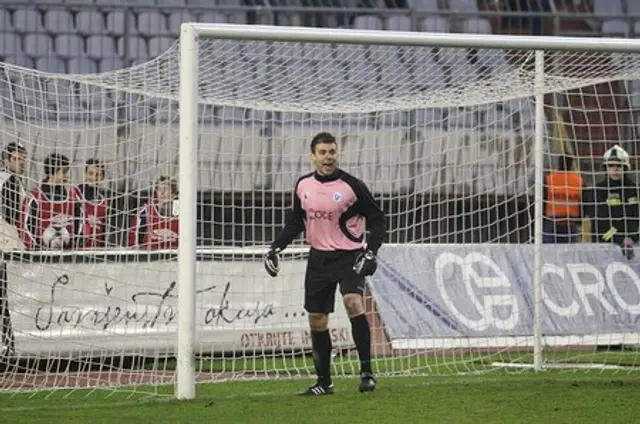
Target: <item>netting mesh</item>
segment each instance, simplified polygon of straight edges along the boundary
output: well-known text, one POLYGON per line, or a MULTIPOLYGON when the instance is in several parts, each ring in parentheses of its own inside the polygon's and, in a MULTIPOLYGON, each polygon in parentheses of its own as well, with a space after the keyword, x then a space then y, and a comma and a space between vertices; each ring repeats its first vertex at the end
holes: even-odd
MULTIPOLYGON (((243 42, 202 39, 199 46, 198 159, 193 168, 198 177, 198 352, 204 360, 198 364, 199 381, 249 377, 306 376, 313 372, 309 353, 310 340, 303 308, 304 250, 292 249, 284 261, 284 276, 276 283, 267 281, 260 260, 266 245, 283 223, 297 177, 311 171, 309 142, 315 133, 327 130, 338 137, 341 167, 365 181, 387 214, 390 245, 531 243, 532 235, 534 92, 536 85, 533 52, 328 44, 243 42)), ((21 142, 28 154, 24 182, 27 192, 39 187, 44 177, 44 159, 54 151, 70 158, 70 184, 83 184, 87 159, 100 159, 106 174, 99 186, 108 202, 101 246, 65 246, 66 254, 52 253, 51 246, 37 245, 37 252, 25 250, 20 232, 12 233, 15 250, 5 253, 8 309, 11 313, 11 358, 6 360, 1 388, 14 389, 145 385, 174 382, 173 339, 176 330, 175 247, 170 236, 158 244, 144 245, 131 235, 146 204, 152 203, 159 176, 178 177, 179 45, 147 63, 119 71, 92 75, 57 75, 1 64, 2 140, 21 142), (44 307, 50 314, 45 327, 39 326, 44 307), (144 367, 133 358, 151 358, 144 367)), ((602 92, 587 88, 638 78, 637 55, 548 52, 545 57, 545 143, 547 163, 554 160, 571 138, 597 150, 611 142, 611 127, 620 143, 632 123, 622 113, 632 114, 622 92, 607 92, 613 103, 602 103, 602 92), (584 122, 566 119, 566 114, 584 113, 584 122), (565 133, 550 124, 566 120, 565 133), (613 125, 604 111, 613 111, 613 125)), ((496 334, 472 341, 473 332, 462 328, 456 337, 431 340, 420 315, 415 315, 411 333, 389 331, 376 309, 376 299, 367 294, 378 372, 393 374, 490 372, 495 362, 531 362, 532 322, 526 321, 519 337, 501 346, 496 334)), ((345 376, 357 372, 349 320, 338 303, 333 321, 336 372, 345 376)), ((159 215, 173 220, 180 209, 178 194, 173 193, 170 212, 159 215)), ((420 260, 408 254, 405 268, 421 267, 420 260)), ((405 296, 410 285, 402 293, 377 291, 379 297, 405 296)), ((568 361, 575 356, 562 350, 556 357, 568 361)), ((606 345, 610 340, 605 335, 594 343, 606 345)), ((589 356, 590 362, 604 362, 602 357, 589 356)), ((416 306, 400 302, 408 311, 416 306)), ((585 326, 586 334, 598 330, 585 326)), ((628 360, 615 357, 617 365, 628 360)))

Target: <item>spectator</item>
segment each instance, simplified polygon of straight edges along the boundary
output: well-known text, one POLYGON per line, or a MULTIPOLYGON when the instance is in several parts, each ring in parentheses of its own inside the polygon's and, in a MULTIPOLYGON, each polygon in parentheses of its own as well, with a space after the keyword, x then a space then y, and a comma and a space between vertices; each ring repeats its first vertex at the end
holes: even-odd
POLYGON ((20 206, 26 194, 23 178, 27 156, 27 151, 20 143, 12 142, 7 145, 2 153, 2 163, 4 168, 0 173, 0 188, 1 192, 0 213, 0 242, 5 250, 12 249, 19 249, 24 248, 20 240, 17 230, 19 223, 20 206))
POLYGON ((82 226, 83 246, 89 248, 104 247, 109 233, 107 220, 109 207, 109 200, 100 189, 100 184, 105 180, 105 169, 102 163, 95 159, 90 159, 85 162, 84 177, 84 182, 79 187, 82 198, 82 226))
POLYGON ((578 225, 581 212, 580 205, 583 187, 583 179, 579 172, 573 169, 574 159, 567 154, 560 156, 558 169, 546 175, 543 191, 543 198, 545 202, 543 228, 543 243, 574 243, 578 241, 578 225))
POLYGON ((81 234, 81 195, 77 187, 69 184, 70 172, 70 160, 62 154, 53 153, 44 160, 44 168, 45 178, 41 184, 25 197, 21 210, 19 231, 26 248, 31 249, 65 249, 74 247, 78 241, 77 235, 81 234))
POLYGON ((131 223, 129 233, 129 245, 150 249, 173 249, 178 247, 179 224, 178 219, 178 192, 177 183, 168 176, 162 176, 154 183, 152 198, 141 207, 131 223))
POLYGON ((583 215, 589 221, 585 222, 585 227, 590 229, 591 241, 598 243, 613 243, 621 247, 622 252, 627 259, 632 259, 634 255, 633 245, 639 241, 639 192, 637 186, 626 174, 630 168, 629 154, 621 147, 616 145, 604 153, 604 164, 607 174, 606 178, 591 189, 586 191, 582 203, 583 215))

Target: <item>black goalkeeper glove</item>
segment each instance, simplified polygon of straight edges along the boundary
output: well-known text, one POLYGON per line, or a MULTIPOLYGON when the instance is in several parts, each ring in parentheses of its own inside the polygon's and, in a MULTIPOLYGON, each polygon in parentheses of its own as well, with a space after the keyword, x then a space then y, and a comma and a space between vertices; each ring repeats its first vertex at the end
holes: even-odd
POLYGON ((264 265, 267 272, 271 277, 276 277, 279 272, 279 255, 280 249, 270 249, 266 256, 264 260, 264 265))
POLYGON ((627 259, 628 260, 632 260, 635 256, 633 245, 621 245, 622 253, 627 259))
POLYGON ((358 255, 354 264, 353 269, 355 273, 361 276, 369 276, 374 274, 377 268, 377 264, 376 255, 370 250, 366 250, 358 255))

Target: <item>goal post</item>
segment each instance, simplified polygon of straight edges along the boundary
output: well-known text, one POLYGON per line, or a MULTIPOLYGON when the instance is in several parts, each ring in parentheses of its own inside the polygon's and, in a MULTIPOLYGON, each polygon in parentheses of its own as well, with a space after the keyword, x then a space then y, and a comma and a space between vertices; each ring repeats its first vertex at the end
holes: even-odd
MULTIPOLYGON (((530 276, 533 282, 533 367, 537 372, 543 369, 543 334, 542 269, 544 264, 542 254, 543 218, 544 214, 543 193, 545 166, 544 162, 545 112, 544 95, 590 82, 586 81, 549 82, 545 77, 545 51, 566 52, 640 53, 640 41, 627 39, 544 37, 406 32, 322 29, 316 28, 256 26, 184 23, 181 28, 180 40, 181 52, 180 72, 181 84, 180 144, 181 168, 181 187, 192 194, 197 181, 195 174, 191 172, 191 164, 197 161, 197 153, 192 145, 197 135, 197 112, 194 106, 198 103, 199 95, 196 88, 202 59, 198 52, 199 40, 234 40, 240 42, 307 43, 348 45, 477 49, 487 50, 496 49, 516 51, 533 51, 533 94, 535 107, 533 137, 534 200, 533 269, 530 276)), ((195 305, 195 274, 182 271, 183 267, 193 267, 195 243, 189 242, 181 245, 179 251, 181 274, 180 289, 181 305, 195 305)), ((178 360, 183 366, 177 371, 189 374, 178 387, 177 395, 181 398, 190 398, 194 396, 193 386, 195 382, 189 378, 194 372, 191 361, 193 344, 188 343, 192 328, 183 329, 188 335, 181 338, 181 354, 189 356, 178 360)), ((314 109, 316 99, 303 99, 309 106, 298 111, 311 113, 324 111, 314 109)), ((196 231, 184 217, 180 220, 191 233, 196 231)), ((180 322, 184 325, 194 325, 192 314, 180 322)), ((275 106, 266 101, 266 108, 275 106)), ((352 99, 338 99, 347 103, 352 99)), ((190 196, 190 205, 195 205, 190 196)))

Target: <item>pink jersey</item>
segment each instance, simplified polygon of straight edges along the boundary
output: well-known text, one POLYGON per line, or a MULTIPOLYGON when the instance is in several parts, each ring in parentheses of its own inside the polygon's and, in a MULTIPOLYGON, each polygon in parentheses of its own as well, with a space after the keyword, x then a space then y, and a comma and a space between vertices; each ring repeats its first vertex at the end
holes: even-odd
POLYGON ((344 214, 355 204, 358 199, 351 186, 342 179, 325 182, 321 182, 312 175, 300 180, 297 187, 296 193, 299 198, 306 217, 305 222, 306 238, 308 243, 315 249, 324 251, 339 250, 355 250, 364 247, 364 219, 362 215, 344 214))
POLYGON ((284 227, 270 246, 273 249, 284 250, 300 232, 305 231, 307 241, 313 249, 324 251, 358 250, 365 246, 365 225, 369 233, 366 242, 366 248, 376 253, 381 245, 386 234, 385 215, 376 202, 364 182, 339 169, 330 175, 308 174, 299 179, 294 190, 292 210, 287 219, 284 227))

